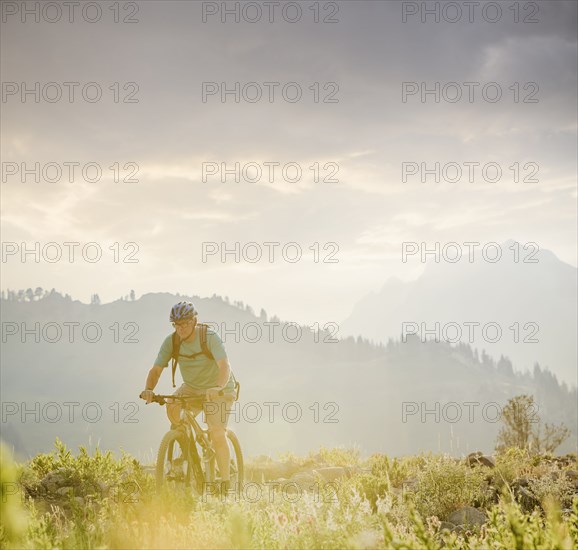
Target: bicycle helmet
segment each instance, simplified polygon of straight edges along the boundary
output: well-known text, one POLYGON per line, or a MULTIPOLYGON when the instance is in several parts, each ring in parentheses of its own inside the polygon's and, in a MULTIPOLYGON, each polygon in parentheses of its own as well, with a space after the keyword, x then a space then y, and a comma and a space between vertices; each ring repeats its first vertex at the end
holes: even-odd
POLYGON ((176 322, 182 320, 191 319, 198 314, 194 306, 191 302, 187 302, 181 301, 173 306, 170 313, 170 322, 176 322))

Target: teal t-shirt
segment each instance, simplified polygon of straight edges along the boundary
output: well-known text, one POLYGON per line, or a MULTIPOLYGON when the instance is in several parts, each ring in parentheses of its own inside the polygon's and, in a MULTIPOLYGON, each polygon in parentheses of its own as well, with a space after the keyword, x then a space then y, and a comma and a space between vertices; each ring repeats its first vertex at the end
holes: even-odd
MULTIPOLYGON (((195 389, 202 390, 217 386, 219 368, 216 361, 227 358, 224 346, 218 334, 207 327, 207 346, 213 355, 214 360, 209 359, 206 355, 201 354, 193 358, 183 356, 201 352, 200 331, 196 330, 193 342, 181 342, 178 363, 183 381, 189 386, 195 389)), ((166 369, 172 356, 172 333, 164 339, 154 364, 166 369)), ((233 391, 235 387, 232 372, 225 387, 225 391, 233 391)))

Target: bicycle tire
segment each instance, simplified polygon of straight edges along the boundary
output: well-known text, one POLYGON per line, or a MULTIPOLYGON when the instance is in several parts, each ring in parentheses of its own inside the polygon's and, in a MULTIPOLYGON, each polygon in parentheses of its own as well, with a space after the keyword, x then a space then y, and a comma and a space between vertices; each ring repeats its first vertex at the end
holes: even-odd
POLYGON ((155 473, 157 490, 161 490, 169 479, 165 470, 167 465, 172 463, 175 450, 175 444, 178 444, 184 462, 186 470, 178 472, 183 476, 172 481, 178 481, 185 487, 193 487, 199 492, 199 484, 202 490, 202 483, 199 483, 198 476, 198 470, 195 466, 193 458, 189 448, 189 442, 186 434, 179 430, 171 430, 166 433, 161 441, 157 455, 157 459, 155 473))
POLYGON ((243 487, 244 477, 244 459, 240 443, 235 433, 231 430, 227 430, 227 436, 231 442, 233 446, 235 452, 237 468, 237 477, 236 484, 237 482, 236 490, 237 494, 241 495, 243 487))

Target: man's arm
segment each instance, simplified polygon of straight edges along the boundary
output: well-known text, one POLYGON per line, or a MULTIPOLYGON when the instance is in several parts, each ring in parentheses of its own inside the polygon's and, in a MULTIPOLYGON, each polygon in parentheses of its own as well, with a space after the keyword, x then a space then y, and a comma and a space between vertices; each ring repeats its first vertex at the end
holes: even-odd
POLYGON ((168 335, 164 340, 153 366, 150 370, 148 374, 145 386, 145 390, 141 392, 140 397, 150 403, 152 398, 153 393, 152 391, 156 386, 164 368, 166 368, 172 355, 172 335, 168 335))
POLYGON ((219 373, 217 379, 217 386, 223 388, 227 383, 229 379, 230 375, 230 366, 227 357, 216 361, 219 368, 219 373))
POLYGON ((228 382, 230 374, 230 368, 227 357, 222 359, 216 360, 219 370, 217 378, 217 386, 210 388, 206 390, 206 400, 211 401, 218 396, 220 392, 228 382))
POLYGON ((153 391, 156 386, 161 375, 164 369, 158 365, 154 365, 150 370, 148 374, 145 386, 145 389, 140 395, 141 398, 146 400, 147 404, 151 402, 153 391))

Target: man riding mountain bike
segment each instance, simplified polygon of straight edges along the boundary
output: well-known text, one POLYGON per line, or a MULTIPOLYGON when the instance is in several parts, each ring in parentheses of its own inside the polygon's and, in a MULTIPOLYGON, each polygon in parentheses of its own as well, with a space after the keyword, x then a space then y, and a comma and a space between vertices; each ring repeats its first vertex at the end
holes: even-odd
MULTIPOLYGON (((226 493, 229 488, 230 472, 229 474, 230 452, 226 436, 226 430, 230 409, 230 404, 235 400, 236 392, 235 382, 222 341, 218 335, 205 325, 199 324, 197 320, 197 311, 192 303, 183 301, 173 305, 170 314, 170 320, 176 332, 167 336, 162 344, 154 365, 148 373, 145 388, 139 396, 149 404, 152 400, 154 395, 153 391, 157 384, 163 370, 168 366, 169 360, 173 358, 173 387, 175 387, 174 380, 175 366, 177 362, 184 382, 173 395, 203 397, 208 401, 215 404, 205 408, 204 412, 211 440, 213 444, 222 483, 221 491, 226 493)), ((171 429, 179 429, 181 422, 181 403, 175 400, 167 404, 167 414, 171 424, 171 429)))

